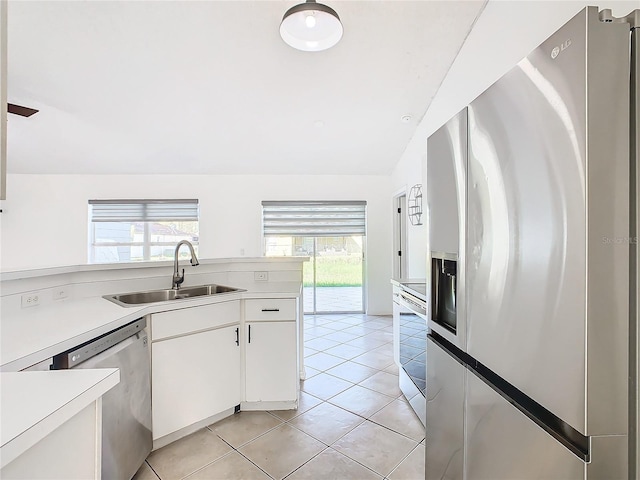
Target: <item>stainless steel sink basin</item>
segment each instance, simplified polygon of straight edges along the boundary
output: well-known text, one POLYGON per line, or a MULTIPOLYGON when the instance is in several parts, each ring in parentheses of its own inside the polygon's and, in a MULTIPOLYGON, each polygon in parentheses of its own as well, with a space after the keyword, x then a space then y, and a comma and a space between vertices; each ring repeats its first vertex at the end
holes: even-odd
POLYGON ((112 295, 105 295, 104 298, 122 306, 132 306, 160 302, 182 300, 197 297, 216 295, 227 293, 237 292, 246 290, 215 284, 205 285, 189 287, 184 287, 177 290, 173 289, 167 289, 112 295))

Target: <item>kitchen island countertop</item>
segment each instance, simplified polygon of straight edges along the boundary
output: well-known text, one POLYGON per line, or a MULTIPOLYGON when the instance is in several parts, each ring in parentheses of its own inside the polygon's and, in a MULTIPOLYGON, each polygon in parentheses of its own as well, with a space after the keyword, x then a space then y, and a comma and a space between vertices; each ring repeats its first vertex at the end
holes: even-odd
POLYGON ((118 383, 120 378, 119 370, 115 368, 101 369, 62 370, 47 372, 5 372, 0 374, 2 385, 0 400, 2 407, 2 420, 0 430, 0 469, 5 466, 104 394, 118 383))

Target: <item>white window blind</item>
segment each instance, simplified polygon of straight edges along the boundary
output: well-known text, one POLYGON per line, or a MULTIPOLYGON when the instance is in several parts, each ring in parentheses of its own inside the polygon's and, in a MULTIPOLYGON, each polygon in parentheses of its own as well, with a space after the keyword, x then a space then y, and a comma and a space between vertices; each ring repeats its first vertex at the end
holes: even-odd
POLYGON ((89 215, 90 219, 88 261, 92 263, 110 263, 173 260, 175 245, 182 240, 189 240, 197 251, 199 239, 198 199, 134 199, 111 199, 109 200, 89 200, 89 215))
POLYGON ((198 199, 189 199, 187 200, 88 200, 91 207, 91 222, 148 222, 171 221, 198 221, 198 199))
POLYGON ((264 236, 310 236, 314 237, 333 236, 365 235, 366 201, 263 201, 263 230, 264 236))

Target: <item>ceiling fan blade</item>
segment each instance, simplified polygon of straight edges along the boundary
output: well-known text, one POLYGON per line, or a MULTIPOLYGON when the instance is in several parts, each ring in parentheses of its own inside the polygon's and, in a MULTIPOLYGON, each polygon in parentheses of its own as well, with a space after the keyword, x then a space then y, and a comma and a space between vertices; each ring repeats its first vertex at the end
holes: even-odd
POLYGON ((34 109, 27 107, 22 106, 8 103, 8 107, 7 111, 10 113, 26 117, 29 117, 34 114, 38 112, 39 110, 34 109))

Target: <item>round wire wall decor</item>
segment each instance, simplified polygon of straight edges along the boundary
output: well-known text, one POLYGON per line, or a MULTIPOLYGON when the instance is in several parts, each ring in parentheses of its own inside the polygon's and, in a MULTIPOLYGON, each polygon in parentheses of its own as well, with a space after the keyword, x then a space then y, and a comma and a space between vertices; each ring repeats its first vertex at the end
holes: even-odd
POLYGON ((422 200, 422 184, 417 184, 410 188, 408 203, 408 214, 411 225, 422 225, 422 215, 423 211, 422 200))

